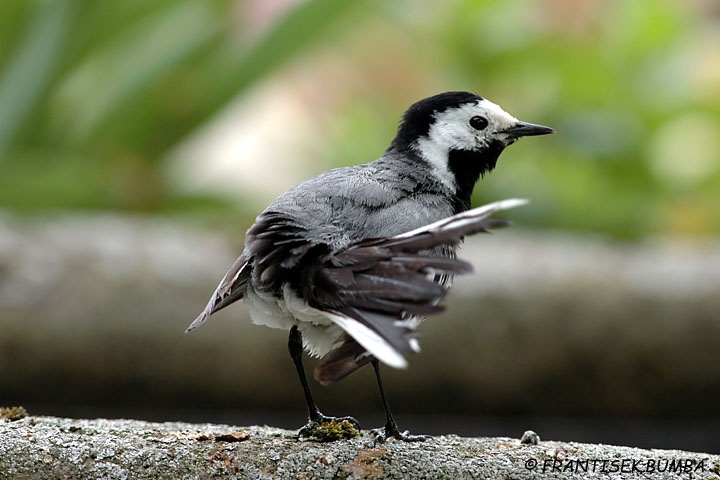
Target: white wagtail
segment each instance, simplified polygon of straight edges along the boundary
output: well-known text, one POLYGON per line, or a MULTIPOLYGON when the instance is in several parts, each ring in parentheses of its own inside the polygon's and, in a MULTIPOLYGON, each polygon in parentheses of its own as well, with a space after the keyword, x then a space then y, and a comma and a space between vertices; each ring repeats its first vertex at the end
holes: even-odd
POLYGON ((446 92, 416 102, 404 114, 396 136, 381 158, 367 164, 330 170, 287 191, 262 212, 247 232, 243 252, 223 278, 204 310, 186 330, 198 328, 215 312, 243 298, 254 323, 289 330, 289 350, 300 379, 308 407, 309 421, 298 433, 308 437, 316 426, 335 420, 347 420, 359 429, 357 421, 351 417, 334 418, 323 415, 313 400, 302 365, 302 351, 324 359, 316 368, 313 375, 322 385, 330 385, 370 362, 374 367, 387 422, 376 439, 421 440, 427 437, 400 432, 391 414, 380 375, 378 360, 397 369, 407 366, 406 354, 420 351, 414 332, 423 317, 442 310, 438 303, 446 293, 453 275, 470 271, 470 265, 455 258, 456 248, 464 236, 497 226, 503 222, 486 218, 493 212, 517 206, 525 201, 510 199, 470 210, 471 195, 478 178, 493 169, 503 149, 521 137, 554 133, 550 127, 521 122, 491 102, 470 92, 446 92))

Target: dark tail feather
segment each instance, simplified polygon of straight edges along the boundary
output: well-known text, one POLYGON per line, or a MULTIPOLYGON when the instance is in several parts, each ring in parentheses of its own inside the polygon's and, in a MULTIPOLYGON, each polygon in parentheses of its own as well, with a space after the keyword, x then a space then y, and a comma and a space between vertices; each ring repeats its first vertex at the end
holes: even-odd
POLYGON ((187 333, 197 328, 207 321, 211 315, 234 302, 242 298, 244 291, 244 286, 248 279, 249 275, 249 271, 247 259, 241 255, 233 264, 211 296, 205 308, 191 324, 186 330, 187 333))
POLYGON ((373 357, 365 349, 349 336, 345 334, 345 340, 343 344, 325 357, 314 369, 314 377, 322 386, 328 386, 344 378, 365 365, 371 361, 373 357))

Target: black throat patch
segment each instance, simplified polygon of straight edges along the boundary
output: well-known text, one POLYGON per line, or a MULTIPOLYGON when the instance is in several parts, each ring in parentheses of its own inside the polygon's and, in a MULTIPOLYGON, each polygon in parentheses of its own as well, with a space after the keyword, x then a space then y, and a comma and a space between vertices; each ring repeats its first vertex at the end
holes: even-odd
POLYGON ((474 187, 479 178, 494 169, 498 158, 505 146, 500 142, 493 142, 489 147, 480 151, 456 150, 451 150, 448 155, 448 168, 453 173, 457 187, 457 191, 453 201, 455 214, 469 209, 471 205, 471 198, 474 187))

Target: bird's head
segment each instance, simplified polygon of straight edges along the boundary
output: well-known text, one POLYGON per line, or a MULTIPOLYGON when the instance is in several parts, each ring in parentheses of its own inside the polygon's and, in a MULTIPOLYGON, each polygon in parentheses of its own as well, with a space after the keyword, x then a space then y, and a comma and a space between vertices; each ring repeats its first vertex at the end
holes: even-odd
POLYGON ((493 169, 502 150, 522 137, 554 133, 553 128, 520 121, 492 102, 470 92, 445 92, 416 102, 404 114, 396 136, 389 148, 421 159, 429 164, 440 181, 445 185, 469 207, 469 199, 473 187, 479 176, 493 169))

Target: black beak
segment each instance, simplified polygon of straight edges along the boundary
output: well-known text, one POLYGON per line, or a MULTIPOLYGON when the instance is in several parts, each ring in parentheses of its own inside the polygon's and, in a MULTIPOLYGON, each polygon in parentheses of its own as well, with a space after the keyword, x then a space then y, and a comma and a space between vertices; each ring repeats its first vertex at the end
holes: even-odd
POLYGON ((520 122, 504 131, 513 138, 518 138, 526 136, 535 136, 555 133, 555 130, 549 127, 520 121, 520 122))

